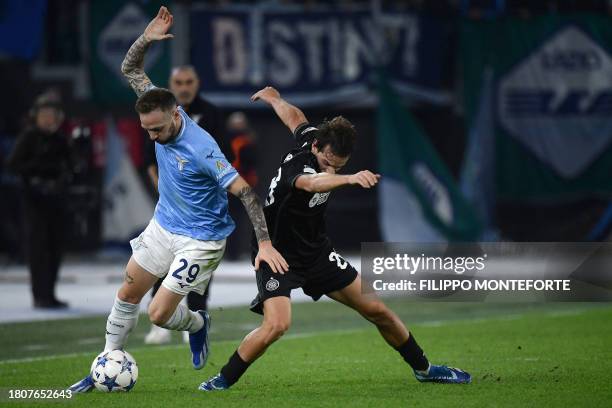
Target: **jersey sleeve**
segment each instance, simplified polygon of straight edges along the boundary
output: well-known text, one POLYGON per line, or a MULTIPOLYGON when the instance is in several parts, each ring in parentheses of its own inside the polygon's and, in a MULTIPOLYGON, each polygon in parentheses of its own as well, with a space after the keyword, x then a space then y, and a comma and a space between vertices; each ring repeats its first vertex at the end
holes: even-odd
POLYGON ((299 176, 310 174, 317 174, 316 170, 311 165, 306 154, 299 154, 294 157, 292 154, 288 154, 286 157, 282 166, 281 180, 279 180, 290 188, 295 188, 295 182, 299 176))
POLYGON ((217 147, 216 149, 211 149, 212 151, 204 156, 201 162, 204 172, 216 180, 219 185, 225 189, 227 189, 231 184, 239 175, 238 173, 217 147))
POLYGON ((294 132, 294 136, 297 144, 301 146, 306 143, 310 143, 315 137, 318 130, 317 128, 311 125, 307 121, 297 127, 294 132))

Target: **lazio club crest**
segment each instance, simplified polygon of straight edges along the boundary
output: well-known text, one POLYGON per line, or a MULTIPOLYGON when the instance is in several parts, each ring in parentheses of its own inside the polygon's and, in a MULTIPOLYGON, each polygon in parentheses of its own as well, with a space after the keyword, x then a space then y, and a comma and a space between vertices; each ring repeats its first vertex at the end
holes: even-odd
POLYGON ((175 156, 177 161, 178 170, 182 172, 184 168, 184 165, 189 162, 188 160, 184 159, 183 159, 177 155, 175 156))
POLYGON ((539 159, 550 166, 562 177, 575 178, 587 168, 612 141, 612 123, 610 119, 612 95, 612 56, 595 38, 578 26, 569 25, 561 28, 500 79, 497 94, 497 112, 499 123, 506 132, 521 143, 539 159))

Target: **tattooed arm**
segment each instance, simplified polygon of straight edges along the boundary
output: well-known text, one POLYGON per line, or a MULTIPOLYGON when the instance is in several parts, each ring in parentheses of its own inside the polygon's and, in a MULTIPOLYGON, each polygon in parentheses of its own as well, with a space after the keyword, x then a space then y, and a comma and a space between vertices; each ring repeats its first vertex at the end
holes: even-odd
POLYGON ((173 17, 170 13, 167 8, 162 6, 157 15, 149 24, 142 35, 134 42, 128 51, 122 63, 121 69, 128 82, 139 97, 141 95, 153 86, 153 84, 144 71, 144 56, 150 45, 154 41, 168 39, 174 36, 167 33, 173 22, 173 17))
POLYGON ((130 85, 139 97, 145 92, 152 87, 152 83, 144 71, 144 55, 150 44, 150 43, 143 34, 136 40, 127 53, 121 67, 122 72, 130 85))
POLYGON ((259 269, 259 265, 261 261, 266 262, 274 272, 283 273, 288 270, 288 264, 279 252, 272 246, 267 227, 262 205, 259 199, 254 191, 251 187, 242 177, 238 176, 229 186, 228 191, 240 199, 253 225, 258 243, 259 247, 259 251, 255 261, 255 270, 259 269))
POLYGON ((256 236, 258 242, 265 241, 270 241, 269 235, 262 206, 257 196, 251 187, 248 184, 242 187, 236 196, 240 199, 249 216, 254 228, 256 236))

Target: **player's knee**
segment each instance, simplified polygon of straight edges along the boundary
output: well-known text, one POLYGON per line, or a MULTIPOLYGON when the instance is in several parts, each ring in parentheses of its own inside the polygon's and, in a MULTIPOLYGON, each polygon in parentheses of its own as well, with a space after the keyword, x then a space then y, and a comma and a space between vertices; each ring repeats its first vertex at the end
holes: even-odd
POLYGON ((121 287, 118 292, 117 294, 117 298, 122 301, 125 302, 133 304, 139 304, 140 302, 142 297, 136 294, 132 293, 128 290, 123 287, 121 287))
POLYGON ((290 324, 287 322, 276 322, 272 324, 271 323, 269 332, 273 338, 277 339, 281 337, 288 331, 290 324))
POLYGON ((149 307, 148 313, 151 323, 158 326, 161 326, 168 321, 169 317, 167 312, 166 311, 159 307, 149 307))
POLYGON ((290 321, 283 319, 279 319, 277 320, 269 321, 264 323, 264 328, 268 334, 266 337, 272 342, 278 339, 284 335, 288 330, 290 326, 290 321))

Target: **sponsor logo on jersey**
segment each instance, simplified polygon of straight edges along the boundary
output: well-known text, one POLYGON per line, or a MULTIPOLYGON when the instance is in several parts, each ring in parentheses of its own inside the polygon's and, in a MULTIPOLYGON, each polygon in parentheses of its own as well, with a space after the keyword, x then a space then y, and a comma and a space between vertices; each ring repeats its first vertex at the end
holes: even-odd
POLYGON ((612 56, 584 31, 576 26, 570 25, 561 28, 500 79, 497 95, 497 108, 500 126, 534 154, 541 161, 548 164, 560 175, 569 178, 575 177, 585 170, 612 141, 612 74, 612 56))
POLYGON ((325 203, 328 199, 330 192, 327 192, 323 193, 315 193, 309 202, 309 207, 312 208, 318 205, 325 203))
MULTIPOLYGON (((327 193, 315 193, 309 202, 309 207, 312 208, 318 205, 325 203, 328 199, 330 192, 325 192, 327 193)), ((312 174, 317 174, 316 170, 311 167, 307 165, 305 165, 303 169, 304 174, 305 173, 312 174)))

